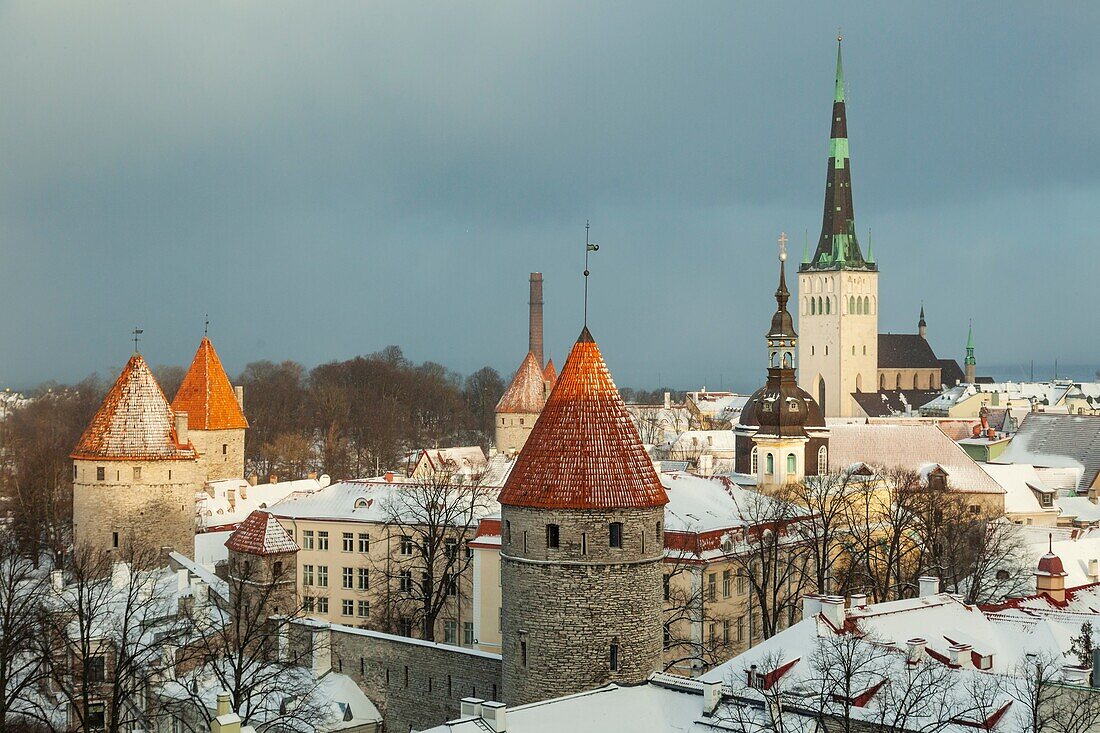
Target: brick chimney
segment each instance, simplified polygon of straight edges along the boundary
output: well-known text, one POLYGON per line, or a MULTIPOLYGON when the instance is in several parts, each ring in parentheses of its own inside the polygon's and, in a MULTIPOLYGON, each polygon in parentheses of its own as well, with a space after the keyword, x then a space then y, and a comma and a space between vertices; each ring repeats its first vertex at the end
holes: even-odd
POLYGON ((543 277, 541 273, 535 272, 530 274, 529 325, 529 351, 533 353, 538 361, 540 369, 545 367, 543 339, 543 277))

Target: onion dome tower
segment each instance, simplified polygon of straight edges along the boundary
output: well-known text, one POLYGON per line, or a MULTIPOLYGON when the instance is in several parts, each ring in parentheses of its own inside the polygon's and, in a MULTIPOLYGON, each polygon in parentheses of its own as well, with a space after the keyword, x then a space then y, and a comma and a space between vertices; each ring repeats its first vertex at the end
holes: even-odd
POLYGON ((813 395, 825 415, 846 417, 856 415, 855 392, 874 389, 878 382, 878 334, 877 315, 878 267, 869 249, 865 257, 856 236, 846 114, 845 88, 839 36, 822 228, 817 247, 811 258, 808 246, 799 269, 799 302, 802 343, 800 385, 813 395))
POLYGON ((194 550, 195 494, 202 484, 197 465, 197 453, 188 436, 188 414, 173 411, 142 355, 135 352, 110 390, 70 456, 74 460, 73 497, 74 545, 114 551, 130 545, 158 548, 166 546, 191 557, 194 550))
POLYGON ((546 388, 541 365, 533 352, 528 352, 508 387, 498 402, 495 409, 495 444, 498 451, 514 454, 522 449, 543 408, 546 395, 546 388))
POLYGON ((736 428, 736 468, 738 472, 756 475, 758 486, 765 488, 801 480, 806 474, 824 473, 827 469, 828 434, 821 409, 811 396, 796 384, 796 361, 798 338, 787 305, 790 295, 785 279, 786 239, 781 236, 779 285, 775 293, 777 308, 766 337, 768 352, 768 377, 765 385, 754 393, 744 407, 736 428))
POLYGON ((228 572, 231 583, 230 592, 242 594, 241 601, 256 608, 248 617, 263 618, 268 615, 292 612, 296 607, 296 557, 300 548, 289 534, 270 513, 262 510, 254 510, 234 531, 225 543, 228 553, 228 572))
POLYGON ((668 499, 597 346, 586 326, 568 357, 552 391, 500 495, 502 509, 503 665, 503 701, 516 705, 578 692, 611 682, 638 683, 659 666, 662 649, 662 597, 663 513, 668 499))
POLYGON ((244 477, 244 451, 245 433, 249 425, 243 413, 243 389, 234 389, 209 338, 204 335, 192 363, 172 403, 172 410, 187 413, 190 438, 199 454, 200 472, 206 481, 244 477))
POLYGON ((1041 557, 1036 570, 1033 573, 1036 579, 1036 592, 1045 594, 1052 600, 1058 603, 1064 603, 1066 599, 1065 579, 1069 574, 1065 572, 1061 559, 1053 553, 1052 542, 1052 535, 1048 535, 1049 547, 1048 552, 1041 557))

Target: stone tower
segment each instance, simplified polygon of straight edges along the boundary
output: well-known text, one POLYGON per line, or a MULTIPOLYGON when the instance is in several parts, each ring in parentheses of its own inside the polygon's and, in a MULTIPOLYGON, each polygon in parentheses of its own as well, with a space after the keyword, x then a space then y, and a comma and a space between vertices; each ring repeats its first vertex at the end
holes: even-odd
POLYGON ((569 355, 542 412, 501 493, 502 531, 501 568, 503 596, 503 698, 508 705, 516 705, 591 689, 609 682, 638 683, 659 666, 662 649, 662 603, 663 509, 668 500, 596 344, 586 327, 569 355))
POLYGON ((188 556, 194 556, 195 494, 202 486, 195 449, 188 437, 187 413, 173 411, 143 357, 136 352, 122 371, 71 454, 73 461, 73 519, 74 545, 113 551, 132 546, 151 548, 169 547, 188 556))
POLYGON ((258 609, 253 616, 260 618, 271 615, 292 613, 297 607, 296 572, 297 553, 300 549, 288 533, 268 511, 255 510, 233 532, 225 544, 228 550, 228 571, 231 593, 242 594, 241 602, 258 609))
POLYGON ((204 335, 190 368, 172 402, 172 410, 187 413, 190 439, 198 452, 200 473, 205 481, 244 478, 245 433, 249 425, 243 413, 243 388, 234 389, 209 338, 204 335))
POLYGON ((735 468, 738 472, 756 475, 758 487, 765 491, 803 479, 807 474, 814 475, 826 472, 828 467, 828 432, 821 409, 813 398, 796 384, 796 366, 798 339, 787 305, 790 296, 785 279, 786 249, 781 245, 779 282, 775 295, 777 306, 767 334, 768 364, 766 385, 752 395, 742 410, 735 432, 735 468))
POLYGON ((522 449, 542 410, 548 390, 543 371, 532 352, 528 352, 519 369, 495 408, 495 445, 498 451, 509 453, 517 453, 522 449))
POLYGON ((802 335, 800 385, 815 398, 826 416, 853 416, 856 407, 850 393, 877 390, 878 362, 878 338, 877 315, 878 269, 869 247, 865 258, 857 241, 853 205, 844 87, 839 38, 836 80, 822 230, 816 250, 811 257, 808 245, 799 270, 799 322, 802 335))
POLYGON ((966 353, 964 361, 965 379, 965 383, 973 385, 976 381, 976 363, 975 348, 971 323, 968 328, 968 336, 966 348, 966 353))

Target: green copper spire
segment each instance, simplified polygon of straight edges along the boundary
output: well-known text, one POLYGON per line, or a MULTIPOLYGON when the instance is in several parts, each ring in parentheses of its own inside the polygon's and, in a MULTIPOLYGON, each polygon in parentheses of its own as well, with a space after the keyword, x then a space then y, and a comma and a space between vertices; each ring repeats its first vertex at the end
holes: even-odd
POLYGON ((966 354, 964 362, 965 365, 976 365, 974 340, 973 339, 972 322, 971 320, 968 330, 968 336, 966 350, 966 354))
POLYGON ((805 230, 804 252, 802 260, 802 264, 805 265, 809 264, 811 262, 809 250, 808 245, 808 229, 805 230))
POLYGON ((836 82, 834 102, 845 102, 843 75, 841 53, 841 46, 842 36, 838 35, 837 39, 838 44, 836 74, 836 82))
POLYGON ((874 263, 874 258, 872 248, 871 233, 871 229, 869 226, 868 230, 867 247, 867 254, 865 260, 867 263, 872 264, 874 263))

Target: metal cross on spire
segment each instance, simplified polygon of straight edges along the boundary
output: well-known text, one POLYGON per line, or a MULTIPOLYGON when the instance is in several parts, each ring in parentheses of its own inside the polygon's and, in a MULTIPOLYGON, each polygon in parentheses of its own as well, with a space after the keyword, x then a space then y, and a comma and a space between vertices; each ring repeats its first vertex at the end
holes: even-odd
POLYGON ((138 353, 138 344, 140 340, 140 337, 143 333, 143 329, 137 328, 135 327, 132 333, 134 344, 134 350, 135 354, 138 353))
POLYGON ((589 252, 599 251, 599 245, 590 242, 589 236, 590 224, 589 220, 586 220, 586 241, 584 279, 584 326, 587 326, 588 285, 588 280, 590 273, 588 262, 589 252))
POLYGON ((209 314, 204 314, 205 321, 204 324, 204 336, 207 336, 210 322, 209 318, 209 314))
POLYGON ((779 244, 779 260, 784 262, 787 258, 787 253, 786 244, 788 240, 787 236, 785 232, 781 232, 778 240, 779 244))

